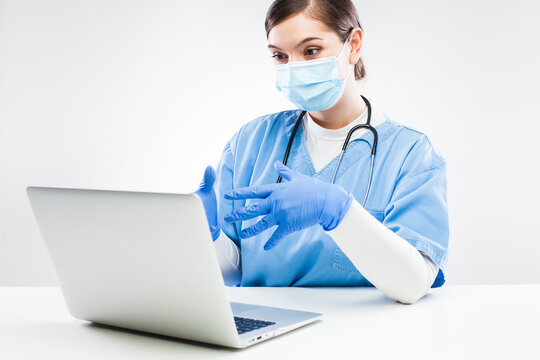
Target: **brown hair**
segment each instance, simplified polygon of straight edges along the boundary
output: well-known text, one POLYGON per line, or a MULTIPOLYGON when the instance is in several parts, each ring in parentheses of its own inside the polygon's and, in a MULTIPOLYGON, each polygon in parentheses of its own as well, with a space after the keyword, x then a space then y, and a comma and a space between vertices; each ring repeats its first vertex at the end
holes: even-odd
MULTIPOLYGON (((270 6, 265 19, 265 26, 267 38, 272 28, 290 16, 303 12, 310 18, 323 22, 326 26, 335 31, 344 42, 353 28, 358 27, 363 30, 360 24, 357 12, 355 7, 351 0, 275 0, 270 6)), ((360 57, 354 68, 355 80, 362 80, 366 75, 365 67, 362 59, 360 57)))

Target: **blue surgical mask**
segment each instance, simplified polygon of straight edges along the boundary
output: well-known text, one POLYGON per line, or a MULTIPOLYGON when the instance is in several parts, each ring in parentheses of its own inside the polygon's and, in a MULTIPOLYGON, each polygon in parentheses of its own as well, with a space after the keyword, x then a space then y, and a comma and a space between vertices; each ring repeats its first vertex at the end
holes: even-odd
POLYGON ((276 88, 283 93, 286 98, 302 110, 311 111, 320 111, 325 110, 331 107, 338 101, 342 94, 350 71, 347 73, 346 78, 342 81, 338 75, 337 61, 346 45, 346 41, 337 56, 327 57, 311 60, 288 63, 275 65, 276 75, 276 88))

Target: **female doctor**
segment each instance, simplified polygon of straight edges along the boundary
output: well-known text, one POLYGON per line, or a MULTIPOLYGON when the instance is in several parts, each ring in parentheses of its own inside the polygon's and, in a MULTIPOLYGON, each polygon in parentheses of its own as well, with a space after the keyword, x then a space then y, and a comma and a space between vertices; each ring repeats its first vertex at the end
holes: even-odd
POLYGON ((449 233, 446 193, 446 161, 424 134, 389 118, 373 101, 361 95, 355 83, 366 75, 360 55, 364 33, 351 0, 275 0, 269 8, 265 23, 269 50, 275 62, 276 87, 298 108, 261 116, 243 125, 226 144, 216 170, 208 165, 197 193, 203 202, 226 285, 233 286, 376 286, 385 296, 405 304, 415 303, 432 287, 440 287, 444 282, 449 233))

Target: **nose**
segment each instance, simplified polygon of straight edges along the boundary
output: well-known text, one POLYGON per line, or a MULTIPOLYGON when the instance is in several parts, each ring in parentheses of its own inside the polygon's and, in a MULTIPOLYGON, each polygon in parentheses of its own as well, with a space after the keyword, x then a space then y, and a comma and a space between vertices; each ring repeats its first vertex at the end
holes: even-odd
POLYGON ((304 60, 299 57, 298 59, 293 58, 295 57, 289 56, 288 59, 288 63, 294 62, 297 61, 301 61, 304 60))

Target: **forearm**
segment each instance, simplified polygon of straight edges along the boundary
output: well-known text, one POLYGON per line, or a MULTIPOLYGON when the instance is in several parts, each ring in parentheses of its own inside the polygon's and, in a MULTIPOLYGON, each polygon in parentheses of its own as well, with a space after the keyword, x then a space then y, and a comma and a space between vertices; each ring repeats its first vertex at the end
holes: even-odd
POLYGON ((353 200, 347 212, 338 226, 334 229, 327 232, 337 244, 362 275, 387 296, 400 302, 409 304, 418 300, 429 290, 438 272, 437 266, 421 253, 407 241, 396 234, 372 216, 357 200, 353 200))
POLYGON ((237 286, 241 280, 240 257, 240 251, 234 242, 222 231, 219 236, 214 242, 214 245, 221 271, 224 279, 225 285, 230 286, 237 286))

